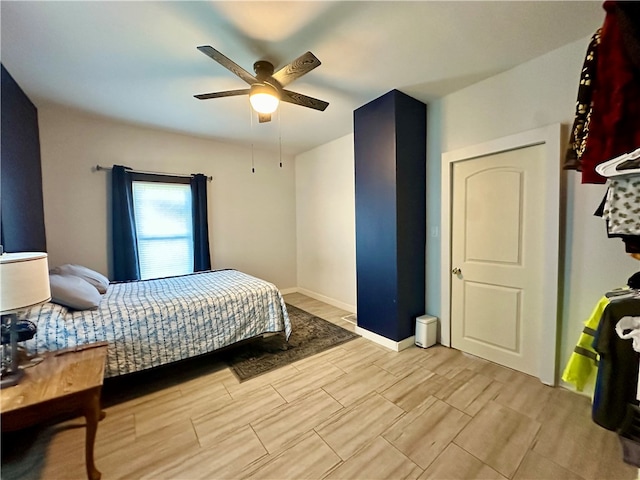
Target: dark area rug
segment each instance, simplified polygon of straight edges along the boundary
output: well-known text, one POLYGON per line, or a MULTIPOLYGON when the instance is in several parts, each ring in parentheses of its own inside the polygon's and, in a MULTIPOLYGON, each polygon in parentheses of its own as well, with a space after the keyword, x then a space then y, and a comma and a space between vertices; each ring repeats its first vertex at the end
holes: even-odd
POLYGON ((228 351, 225 356, 230 368, 241 382, 310 356, 359 337, 358 335, 298 308, 287 304, 287 309, 292 326, 292 334, 287 342, 283 333, 256 340, 228 351))

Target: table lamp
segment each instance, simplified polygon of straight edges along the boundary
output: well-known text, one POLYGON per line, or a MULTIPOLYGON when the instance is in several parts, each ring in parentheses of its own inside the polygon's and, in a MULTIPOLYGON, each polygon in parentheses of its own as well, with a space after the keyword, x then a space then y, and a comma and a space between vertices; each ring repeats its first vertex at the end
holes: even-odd
POLYGON ((10 342, 2 346, 2 365, 0 373, 0 389, 18 384, 23 373, 19 368, 17 356, 17 345, 18 337, 16 312, 23 309, 46 302, 51 299, 47 255, 46 253, 30 252, 21 252, 19 253, 5 253, 0 255, 0 314, 2 330, 9 328, 10 342))

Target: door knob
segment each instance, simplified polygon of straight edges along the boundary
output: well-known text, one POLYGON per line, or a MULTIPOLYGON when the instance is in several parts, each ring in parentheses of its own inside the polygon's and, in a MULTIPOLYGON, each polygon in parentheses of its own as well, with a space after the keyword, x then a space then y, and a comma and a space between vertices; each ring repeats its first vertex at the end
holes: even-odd
POLYGON ((460 275, 462 273, 461 269, 456 267, 452 269, 452 274, 456 275, 460 275))

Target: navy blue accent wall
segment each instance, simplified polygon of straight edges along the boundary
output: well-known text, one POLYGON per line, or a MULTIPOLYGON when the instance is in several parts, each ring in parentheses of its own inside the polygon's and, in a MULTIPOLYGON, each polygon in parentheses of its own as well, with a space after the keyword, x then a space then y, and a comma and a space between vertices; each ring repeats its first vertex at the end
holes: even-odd
POLYGON ((1 242, 6 252, 35 251, 46 251, 41 165, 37 109, 4 67, 0 66, 1 71, 0 180, 0 228, 1 242))
POLYGON ((415 334, 415 317, 424 313, 425 291, 426 195, 426 105, 398 91, 394 90, 354 111, 357 298, 358 326, 395 341, 400 341, 415 334))

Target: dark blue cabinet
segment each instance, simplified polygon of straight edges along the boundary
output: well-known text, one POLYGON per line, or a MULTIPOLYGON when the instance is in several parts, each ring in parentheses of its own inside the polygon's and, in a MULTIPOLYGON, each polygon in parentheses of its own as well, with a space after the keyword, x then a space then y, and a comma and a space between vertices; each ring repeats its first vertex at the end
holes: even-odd
POLYGON ((426 104, 398 91, 394 90, 355 110, 354 115, 356 251, 357 281, 357 308, 358 326, 397 342, 412 336, 415 331, 415 317, 424 313, 425 303, 426 186, 426 104))

